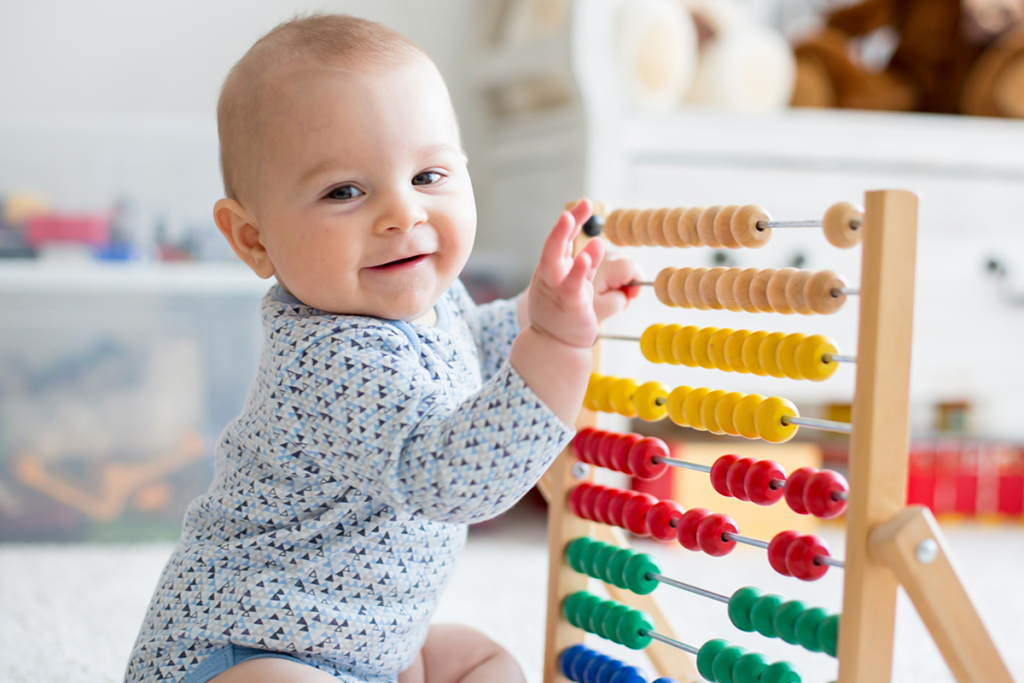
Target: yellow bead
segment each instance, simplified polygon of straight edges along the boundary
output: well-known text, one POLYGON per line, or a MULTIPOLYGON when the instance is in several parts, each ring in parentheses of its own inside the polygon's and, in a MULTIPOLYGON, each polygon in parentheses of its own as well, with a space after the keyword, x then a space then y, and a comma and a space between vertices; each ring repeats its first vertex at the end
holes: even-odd
POLYGON ((764 400, 757 409, 755 417, 755 423, 759 437, 771 443, 782 443, 792 439, 799 427, 794 424, 785 424, 782 420, 786 417, 797 417, 799 414, 794 404, 787 399, 776 397, 771 397, 764 400))
POLYGON ((732 368, 727 361, 725 347, 728 337, 732 335, 734 330, 727 328, 721 328, 709 339, 709 354, 715 367, 721 371, 731 372, 732 368))
POLYGON ((690 391, 684 400, 683 405, 683 412, 687 425, 692 428, 704 431, 704 427, 700 409, 703 400, 711 391, 706 388, 697 388, 690 391))
POLYGON ((583 404, 586 409, 593 411, 597 411, 598 407, 594 400, 594 387, 597 381, 601 379, 601 375, 596 373, 592 373, 589 378, 588 385, 586 390, 583 404))
POLYGON ((665 386, 659 382, 651 381, 640 385, 633 394, 633 404, 638 415, 642 419, 648 421, 657 421, 663 419, 667 413, 667 404, 668 392, 665 386))
POLYGON ((727 393, 722 390, 714 390, 707 394, 701 403, 700 409, 701 419, 706 430, 714 434, 722 434, 725 432, 720 427, 716 418, 716 409, 719 402, 727 393))
POLYGON ((609 400, 614 412, 627 417, 632 417, 636 416, 636 412, 633 402, 633 396, 638 387, 637 382, 630 378, 625 378, 618 380, 611 385, 608 392, 609 400))
POLYGON ((660 331, 666 326, 659 323, 652 325, 645 329, 640 338, 640 348, 644 358, 653 363, 662 363, 663 361, 658 351, 656 340, 660 331))
POLYGON ((742 345, 751 334, 750 330, 737 330, 728 336, 725 342, 725 361, 733 371, 744 374, 750 373, 742 357, 742 345))
POLYGON ((796 355, 796 350, 798 346, 807 336, 799 332, 786 335, 778 347, 777 354, 778 363, 785 376, 794 379, 805 379, 798 366, 796 355))
POLYGON ((593 390, 593 403, 597 406, 597 410, 610 413, 615 412, 609 400, 609 391, 612 385, 620 379, 614 376, 604 376, 595 382, 593 390))
POLYGON ((764 376, 768 374, 760 362, 759 357, 759 352, 761 344, 768 335, 766 331, 757 331, 750 334, 743 343, 741 352, 743 361, 749 372, 758 376, 764 376))
POLYGON ((785 334, 781 332, 775 332, 767 335, 762 341, 758 350, 758 359, 762 367, 768 375, 779 378, 786 377, 778 363, 778 346, 784 338, 785 334))
POLYGON ((678 386, 669 393, 667 407, 670 420, 674 423, 680 426, 689 426, 683 410, 684 402, 687 396, 692 390, 689 386, 678 386))
POLYGON ((719 428, 726 434, 734 436, 739 436, 739 432, 736 425, 734 417, 735 409, 738 403, 743 399, 744 395, 738 392, 729 392, 718 401, 715 411, 715 418, 719 428))
POLYGON ((672 344, 675 336, 682 326, 675 324, 671 324, 663 327, 657 336, 656 343, 657 352, 662 361, 671 365, 679 365, 680 363, 676 358, 673 351, 672 344))
POLYGON ((719 328, 713 327, 706 327, 700 329, 694 336, 691 345, 691 353, 698 366, 708 369, 714 369, 715 367, 710 355, 710 338, 717 332, 719 328))
POLYGON ((826 354, 837 354, 838 351, 834 341, 823 335, 812 335, 801 341, 796 350, 796 362, 803 376, 812 381, 821 381, 832 376, 838 368, 838 362, 824 360, 826 354))
POLYGON ((672 347, 675 358, 682 364, 688 367, 697 367, 697 362, 692 354, 692 342, 695 335, 699 332, 699 328, 695 326, 687 326, 680 329, 674 337, 672 347))
POLYGON ((761 403, 765 400, 764 396, 756 394, 750 394, 745 396, 737 403, 733 414, 734 424, 739 435, 749 439, 754 439, 758 437, 757 426, 755 421, 757 410, 761 403))

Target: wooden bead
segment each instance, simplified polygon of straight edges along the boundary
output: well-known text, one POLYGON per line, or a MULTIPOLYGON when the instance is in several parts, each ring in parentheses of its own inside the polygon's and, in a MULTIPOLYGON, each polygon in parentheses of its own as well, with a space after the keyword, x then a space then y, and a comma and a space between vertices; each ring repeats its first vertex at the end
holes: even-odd
POLYGON ((710 308, 703 300, 700 296, 699 288, 700 282, 709 269, 705 268, 693 268, 687 276, 685 280, 684 291, 684 295, 690 306, 699 310, 709 310, 710 308))
POLYGON ((750 292, 751 285, 753 278, 761 271, 756 268, 748 268, 743 270, 736 276, 733 286, 733 297, 739 307, 744 311, 752 313, 760 312, 753 303, 750 292))
POLYGON ((760 361, 760 346, 769 333, 763 331, 755 331, 746 337, 741 348, 741 355, 743 362, 750 373, 759 376, 766 376, 768 373, 760 361))
POLYGON ((670 210, 667 208, 660 208, 651 213, 647 227, 647 235, 651 246, 666 247, 672 246, 667 239, 665 229, 665 222, 670 210))
POLYGON ((664 385, 655 381, 643 383, 633 394, 633 403, 639 417, 646 421, 658 421, 664 418, 668 412, 666 406, 668 391, 664 385))
POLYGON ((687 298, 685 288, 685 284, 693 270, 692 268, 686 267, 677 270, 670 278, 668 284, 668 295, 675 305, 684 308, 692 308, 693 306, 687 298))
POLYGON ((727 268, 717 280, 715 286, 715 294, 718 301, 724 309, 734 312, 738 312, 742 311, 733 294, 733 287, 736 279, 743 270, 742 268, 727 268))
POLYGON ((826 354, 834 354, 838 353, 835 342, 828 337, 821 335, 812 335, 802 340, 796 349, 796 362, 800 372, 805 378, 814 381, 822 381, 832 376, 838 368, 838 363, 825 359, 826 354))
MULTIPOLYGON (((676 305, 669 296, 668 286, 670 278, 678 269, 670 266, 663 269, 659 272, 654 281, 654 287, 655 293, 659 301, 666 306, 675 307, 676 305)), ((606 222, 606 229, 608 224, 606 222)))
POLYGON ((704 207, 689 207, 683 213, 678 223, 677 228, 678 233, 681 240, 691 247, 695 247, 704 246, 697 231, 697 225, 700 215, 705 211, 704 207))
POLYGON ((698 286, 698 294, 703 303, 709 308, 713 310, 722 310, 724 307, 717 297, 717 283, 719 279, 728 269, 721 267, 716 267, 708 270, 701 279, 698 286))
POLYGON ((758 437, 756 421, 757 410, 766 397, 758 394, 748 394, 738 401, 734 409, 733 416, 735 427, 740 436, 749 439, 754 439, 758 437))
POLYGON ((774 332, 769 334, 762 340, 758 350, 758 359, 762 368, 766 371, 768 375, 778 378, 784 378, 785 374, 781 369, 778 358, 778 350, 779 346, 786 335, 781 332, 774 332))
POLYGON ((656 339, 656 351, 662 362, 672 365, 679 365, 680 363, 676 358, 672 349, 672 344, 676 335, 681 328, 677 323, 663 326, 658 332, 656 339))
POLYGON ((706 369, 714 369, 715 365, 710 353, 710 343, 711 337, 720 329, 716 327, 705 327, 700 329, 693 338, 691 346, 692 354, 698 365, 706 369))
POLYGON ((635 216, 631 228, 632 241, 638 246, 651 246, 652 242, 649 239, 647 228, 654 210, 650 209, 641 209, 635 216))
POLYGON ((758 436, 762 439, 771 443, 783 443, 793 438, 798 430, 798 426, 791 423, 787 424, 782 421, 787 417, 798 417, 799 413, 794 404, 786 399, 778 397, 770 397, 759 405, 755 414, 755 424, 758 436))
POLYGON ((847 202, 840 202, 829 207, 822 220, 822 226, 825 237, 835 247, 846 249, 861 243, 863 235, 863 210, 847 202))
POLYGON ((709 354, 715 367, 720 370, 730 372, 733 370, 726 356, 726 343, 728 338, 733 334, 735 330, 728 328, 721 328, 709 339, 709 354))
POLYGON ((786 286, 790 278, 797 274, 798 270, 794 268, 784 268, 778 270, 771 278, 768 282, 767 289, 767 295, 768 303, 775 312, 789 315, 794 313, 793 309, 789 304, 785 296, 785 292, 786 286))
POLYGON ((677 425, 686 427, 688 424, 685 419, 683 408, 685 399, 692 389, 687 386, 680 386, 673 389, 668 396, 667 410, 670 420, 677 425))
POLYGON ((710 389, 701 387, 691 390, 686 396, 683 402, 683 413, 688 426, 695 429, 704 431, 704 426, 701 417, 700 407, 703 400, 710 392, 710 389))
POLYGON ((603 232, 604 236, 613 244, 618 246, 621 245, 618 236, 618 225, 626 210, 620 208, 612 211, 605 220, 605 224, 603 232))
POLYGON ((794 311, 802 315, 812 315, 813 311, 808 304, 804 294, 804 289, 807 282, 813 274, 813 271, 807 270, 799 270, 796 274, 789 278, 786 285, 784 294, 787 302, 794 311))
POLYGON ((770 221, 771 217, 766 210, 756 205, 743 205, 733 214, 730 226, 733 239, 744 248, 761 248, 770 241, 772 234, 772 229, 768 227, 760 230, 757 226, 758 221, 770 221))
POLYGON ((692 343, 694 338, 701 329, 693 325, 684 327, 677 332, 673 340, 672 349, 674 357, 683 365, 690 367, 697 367, 698 364, 692 353, 692 343))
POLYGON ((663 232, 665 239, 670 246, 678 248, 686 248, 690 246, 682 238, 679 232, 679 223, 686 209, 683 207, 677 207, 669 211, 663 222, 663 232))
POLYGON ((717 215, 723 207, 719 205, 715 205, 705 209, 700 215, 697 221, 697 233, 701 243, 706 246, 714 248, 721 248, 722 244, 716 238, 714 232, 714 223, 717 215))
POLYGON ((640 338, 639 344, 643 357, 650 362, 658 364, 665 362, 661 355, 657 345, 658 334, 665 328, 665 324, 656 323, 645 329, 640 338))
POLYGON ((630 378, 622 378, 610 385, 608 394, 610 404, 615 412, 626 417, 636 417, 636 412, 633 402, 633 395, 639 386, 637 382, 630 378))
POLYGON ((724 207, 716 216, 713 226, 713 232, 717 241, 726 248, 731 249, 737 249, 741 247, 741 244, 733 238, 731 230, 731 220, 740 207, 737 205, 729 205, 724 207))
POLYGON ((761 269, 752 279, 750 285, 750 298, 753 305, 759 312, 773 312, 773 309, 767 297, 767 291, 768 283, 777 270, 773 268, 761 269))
POLYGON ((799 345, 807 336, 799 332, 786 335, 779 345, 777 353, 779 367, 788 378, 797 380, 805 378, 799 367, 797 356, 797 349, 799 345))
POLYGON ((808 280, 805 286, 804 293, 805 300, 814 313, 821 314, 831 314, 841 309, 847 298, 845 294, 840 294, 833 296, 832 290, 847 286, 846 280, 832 271, 824 270, 813 274, 808 280))
POLYGON ((720 435, 725 432, 718 424, 716 417, 716 410, 718 403, 727 393, 723 390, 714 390, 707 395, 701 403, 700 409, 702 422, 706 430, 713 434, 720 435))
POLYGON ((729 392, 719 400, 717 405, 715 415, 719 428, 725 433, 734 436, 740 436, 735 423, 734 416, 735 408, 739 401, 743 399, 744 395, 738 392, 729 392))
POLYGON ((738 330, 729 335, 725 342, 725 358, 726 362, 733 371, 743 374, 749 374, 750 372, 742 358, 742 348, 745 341, 752 333, 748 330, 738 330))
POLYGON ((639 209, 627 209, 619 218, 616 225, 615 234, 618 240, 612 243, 622 246, 636 246, 633 240, 632 231, 632 225, 640 211, 639 209))

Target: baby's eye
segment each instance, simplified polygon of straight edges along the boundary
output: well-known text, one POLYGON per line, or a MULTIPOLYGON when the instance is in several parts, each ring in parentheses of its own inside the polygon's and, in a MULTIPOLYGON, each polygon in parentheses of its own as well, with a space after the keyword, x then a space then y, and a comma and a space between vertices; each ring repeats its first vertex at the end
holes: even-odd
POLYGON ((415 176, 412 181, 414 185, 431 185, 440 182, 444 177, 440 172, 428 171, 427 172, 423 172, 415 176))
POLYGON ((364 194, 361 190, 352 185, 343 185, 332 189, 328 194, 327 197, 331 199, 342 201, 355 198, 364 194))

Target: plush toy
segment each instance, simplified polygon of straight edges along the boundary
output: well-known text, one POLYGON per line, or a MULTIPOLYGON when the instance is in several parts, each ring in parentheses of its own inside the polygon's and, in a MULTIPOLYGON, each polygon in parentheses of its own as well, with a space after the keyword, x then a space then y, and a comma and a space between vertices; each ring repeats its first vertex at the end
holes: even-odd
POLYGON ((820 32, 796 45, 797 75, 792 102, 795 106, 829 106, 854 108, 1014 116, 1024 116, 1024 0, 870 0, 833 12, 820 32), (873 71, 864 67, 857 58, 856 39, 887 26, 898 35, 898 43, 884 71, 873 71))

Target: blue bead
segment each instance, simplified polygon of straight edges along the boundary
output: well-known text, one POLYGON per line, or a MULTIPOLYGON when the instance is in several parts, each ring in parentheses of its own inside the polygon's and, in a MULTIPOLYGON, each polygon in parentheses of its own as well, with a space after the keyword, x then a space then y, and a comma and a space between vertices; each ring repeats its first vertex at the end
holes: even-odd
POLYGON ((597 652, 589 648, 584 647, 571 663, 570 668, 570 679, 578 683, 583 683, 583 673, 586 667, 594 657, 598 656, 597 652))
POLYGON ((607 662, 612 659, 606 655, 600 654, 596 654, 587 664, 583 670, 582 683, 598 683, 597 676, 599 669, 607 662))
POLYGON ((646 675, 639 668, 632 666, 625 666, 614 675, 609 683, 647 683, 646 675))
POLYGON ((660 677, 651 683, 680 683, 676 679, 668 677, 660 677))
POLYGON ((596 681, 598 683, 609 683, 614 675, 621 669, 627 665, 618 659, 610 658, 608 662, 604 663, 598 671, 596 681))
POLYGON ((588 649, 583 644, 578 644, 564 650, 559 657, 559 667, 563 675, 571 680, 577 680, 573 677, 572 666, 576 659, 580 654, 588 649))

